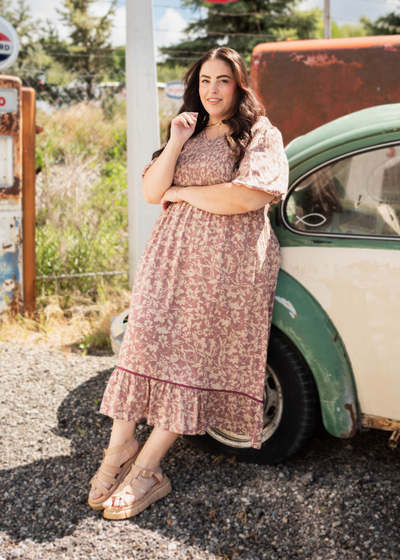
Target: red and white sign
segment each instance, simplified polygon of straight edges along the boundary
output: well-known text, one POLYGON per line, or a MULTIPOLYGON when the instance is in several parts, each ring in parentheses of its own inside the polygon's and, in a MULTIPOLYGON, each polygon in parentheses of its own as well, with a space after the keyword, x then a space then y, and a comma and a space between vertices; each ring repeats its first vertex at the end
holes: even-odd
POLYGON ((16 89, 10 88, 0 88, 0 113, 17 112, 18 108, 18 93, 16 89))
POLYGON ((184 85, 182 82, 178 81, 172 81, 167 83, 164 91, 167 96, 174 99, 182 99, 184 94, 184 85))
POLYGON ((18 55, 19 51, 19 40, 16 32, 13 26, 4 18, 0 17, 0 72, 12 66, 16 59, 18 55))

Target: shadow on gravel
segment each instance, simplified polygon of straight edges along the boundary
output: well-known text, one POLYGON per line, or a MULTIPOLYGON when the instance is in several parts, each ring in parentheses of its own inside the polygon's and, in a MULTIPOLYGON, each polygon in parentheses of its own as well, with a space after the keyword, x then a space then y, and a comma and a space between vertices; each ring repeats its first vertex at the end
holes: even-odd
POLYGON ((107 440, 112 421, 98 412, 102 395, 112 370, 107 369, 73 390, 61 404, 57 412, 58 427, 51 430, 55 435, 71 439, 71 456, 59 456, 33 462, 14 469, 0 471, 0 507, 3 513, 0 523, 0 530, 6 531, 12 539, 18 541, 28 538, 41 542, 52 540, 72 533, 77 523, 93 511, 86 506, 88 482, 100 464, 103 449, 107 444, 107 440))
MULTIPOLYGON (((347 511, 346 500, 352 501, 357 495, 361 508, 364 500, 372 510, 364 516, 354 520, 352 528, 356 533, 362 530, 366 515, 372 515, 377 508, 381 509, 384 496, 386 516, 373 521, 378 530, 384 531, 389 519, 398 512, 398 490, 388 487, 379 489, 376 483, 399 477, 399 451, 392 452, 387 445, 388 434, 372 431, 360 434, 351 440, 338 440, 320 428, 309 443, 296 457, 284 464, 272 467, 228 462, 214 462, 215 458, 191 446, 185 438, 180 438, 165 458, 163 467, 172 480, 173 492, 167 498, 156 503, 140 515, 125 522, 151 529, 172 538, 201 546, 214 540, 211 535, 218 535, 216 546, 225 546, 219 540, 223 535, 227 544, 236 543, 241 531, 254 539, 243 540, 256 550, 260 545, 265 549, 273 537, 261 541, 265 534, 274 535, 288 528, 279 518, 285 508, 293 515, 290 524, 292 534, 302 534, 305 509, 297 499, 297 488, 305 501, 309 498, 314 507, 329 502, 319 500, 322 490, 337 492, 335 498, 330 497, 343 514, 347 511), (344 500, 340 497, 353 485, 356 490, 344 500), (226 529, 226 517, 231 518, 226 529)), ((60 456, 39 461, 0 473, 0 509, 2 513, 0 527, 15 542, 29 538, 37 542, 47 542, 72 534, 80 521, 86 518, 101 518, 101 512, 93 512, 87 504, 88 482, 100 464, 103 449, 107 444, 112 421, 98 412, 103 392, 112 370, 105 370, 71 392, 58 408, 58 426, 54 433, 71 441, 71 456, 60 456)), ((151 429, 143 419, 138 426, 138 438, 144 441, 151 429)), ((321 523, 326 510, 321 517, 315 515, 316 527, 321 523)), ((328 538, 332 519, 325 521, 328 538)))

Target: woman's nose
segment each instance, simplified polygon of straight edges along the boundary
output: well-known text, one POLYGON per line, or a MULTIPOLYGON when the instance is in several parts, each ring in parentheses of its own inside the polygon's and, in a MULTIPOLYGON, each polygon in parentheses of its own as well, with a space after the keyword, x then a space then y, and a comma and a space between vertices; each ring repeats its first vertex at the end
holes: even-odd
POLYGON ((213 93, 218 92, 218 90, 217 83, 210 82, 212 83, 210 83, 210 87, 209 91, 213 93))

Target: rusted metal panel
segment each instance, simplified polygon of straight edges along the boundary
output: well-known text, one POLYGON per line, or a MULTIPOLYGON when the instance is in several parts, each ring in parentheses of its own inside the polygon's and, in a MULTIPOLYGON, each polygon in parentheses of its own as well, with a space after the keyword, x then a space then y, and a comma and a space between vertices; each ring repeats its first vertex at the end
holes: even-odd
POLYGON ((24 312, 31 313, 35 311, 36 305, 36 269, 35 246, 35 184, 36 176, 35 143, 36 137, 35 90, 32 88, 22 87, 22 118, 23 124, 22 129, 23 151, 23 195, 22 199, 23 217, 23 290, 24 312))
POLYGON ((361 417, 361 425, 364 427, 372 428, 391 431, 400 431, 400 421, 387 418, 370 415, 362 414, 361 417))
POLYGON ((282 133, 285 145, 295 138, 341 116, 366 108, 400 101, 400 35, 314 40, 274 42, 256 46, 253 51, 251 67, 251 78, 252 86, 265 106, 268 118, 282 133))
POLYGON ((400 440, 400 421, 387 418, 370 415, 362 414, 361 417, 361 426, 376 429, 391 431, 392 433, 389 439, 388 445, 393 449, 396 449, 400 440))
POLYGON ((0 314, 10 309, 14 314, 21 311, 23 300, 22 284, 23 280, 22 257, 22 137, 21 114, 21 81, 17 78, 10 76, 0 76, 0 141, 0 158, 4 172, 0 178, 0 314), (10 153, 12 158, 12 167, 9 163, 10 153), (8 174, 4 171, 8 169, 8 174))

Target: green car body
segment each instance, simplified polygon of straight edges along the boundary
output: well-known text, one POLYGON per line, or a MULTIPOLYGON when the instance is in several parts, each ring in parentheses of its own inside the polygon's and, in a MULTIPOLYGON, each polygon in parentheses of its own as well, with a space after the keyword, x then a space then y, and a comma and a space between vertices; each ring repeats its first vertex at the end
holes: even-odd
MULTIPOLYGON (((281 270, 278 281, 272 323, 289 338, 305 358, 317 384, 324 426, 331 435, 342 438, 351 437, 361 428, 362 411, 358 397, 357 384, 353 371, 352 357, 332 319, 306 287, 285 270, 281 270)), ((290 171, 288 198, 293 187, 316 170, 350 155, 385 146, 400 146, 400 104, 390 104, 365 109, 330 122, 291 142, 286 148, 290 171)), ((332 248, 349 249, 369 249, 398 252, 400 248, 400 238, 395 236, 355 235, 334 236, 334 234, 303 231, 296 232, 288 228, 285 219, 284 202, 271 211, 270 220, 283 252, 287 248, 318 247, 320 252, 324 247, 328 253, 332 248)))

